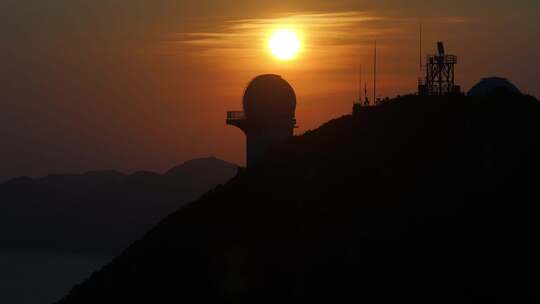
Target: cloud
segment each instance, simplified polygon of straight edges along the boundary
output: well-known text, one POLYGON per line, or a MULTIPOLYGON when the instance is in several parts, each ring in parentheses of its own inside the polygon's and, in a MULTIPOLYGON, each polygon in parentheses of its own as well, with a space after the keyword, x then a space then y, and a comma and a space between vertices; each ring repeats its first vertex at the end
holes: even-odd
POLYGON ((341 48, 345 46, 353 46, 372 40, 376 37, 399 32, 400 28, 397 24, 409 20, 378 16, 369 12, 349 11, 351 12, 325 13, 308 13, 286 14, 276 17, 266 18, 227 20, 221 26, 214 31, 180 33, 165 41, 165 45, 181 45, 199 48, 198 55, 205 55, 218 56, 225 55, 232 50, 243 50, 260 49, 260 45, 266 41, 271 32, 278 28, 291 28, 298 31, 304 43, 304 48, 329 47, 341 48))
POLYGON ((472 23, 474 19, 470 18, 457 16, 450 16, 448 17, 442 17, 437 20, 429 20, 429 21, 442 23, 445 24, 459 24, 472 23))
MULTIPOLYGON (((163 54, 173 55, 178 54, 192 58, 205 58, 197 62, 215 67, 223 67, 229 70, 254 71, 258 68, 276 69, 271 60, 267 60, 271 55, 267 46, 271 34, 278 29, 283 28, 291 29, 297 32, 302 44, 300 60, 288 64, 290 68, 301 68, 305 71, 329 73, 338 70, 350 70, 351 65, 359 60, 366 61, 371 60, 374 40, 378 40, 381 52, 387 52, 387 64, 394 64, 388 60, 395 60, 396 54, 395 50, 403 50, 405 45, 416 45, 417 26, 420 20, 416 18, 383 15, 374 11, 346 11, 342 12, 311 12, 287 13, 261 18, 256 18, 224 20, 205 30, 174 34, 166 38, 161 45, 163 54)), ((425 18, 421 21, 428 25, 445 24, 449 25, 472 22, 464 17, 445 16, 425 18)))

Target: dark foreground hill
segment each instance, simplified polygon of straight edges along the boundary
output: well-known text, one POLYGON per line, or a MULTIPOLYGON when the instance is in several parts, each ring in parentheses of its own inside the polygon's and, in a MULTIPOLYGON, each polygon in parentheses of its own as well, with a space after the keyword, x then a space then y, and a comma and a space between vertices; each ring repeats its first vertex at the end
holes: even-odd
POLYGON ((83 253, 117 254, 132 242, 143 235, 147 230, 158 223, 160 219, 218 185, 224 183, 237 174, 237 166, 214 158, 204 158, 189 161, 162 174, 150 172, 138 172, 128 175, 113 171, 98 171, 82 174, 60 175, 52 175, 42 178, 18 178, 0 185, 0 251, 67 251, 83 253))
POLYGON ((258 166, 245 170, 227 184, 208 193, 200 199, 168 217, 107 266, 74 289, 61 303, 277 303, 322 301, 328 303, 389 303, 393 302, 452 303, 532 302, 538 299, 538 181, 540 146, 540 104, 531 97, 504 96, 481 99, 459 97, 444 99, 423 99, 411 96, 398 99, 380 107, 363 109, 356 117, 346 116, 332 121, 318 129, 275 146, 258 166))

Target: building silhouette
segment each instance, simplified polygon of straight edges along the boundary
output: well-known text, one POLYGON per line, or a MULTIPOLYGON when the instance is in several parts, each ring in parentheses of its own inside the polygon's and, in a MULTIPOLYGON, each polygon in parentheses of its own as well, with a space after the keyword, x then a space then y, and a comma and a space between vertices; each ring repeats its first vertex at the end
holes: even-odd
POLYGON ((264 153, 267 148, 273 144, 293 136, 293 131, 296 124, 295 116, 296 102, 296 96, 294 91, 290 84, 278 75, 266 74, 258 76, 250 82, 245 91, 243 98, 243 111, 231 111, 227 112, 227 125, 235 126, 241 129, 246 135, 247 140, 246 149, 247 167, 252 166, 264 153))
POLYGON ((499 77, 488 77, 483 79, 472 87, 466 95, 476 97, 482 96, 486 96, 499 94, 503 93, 512 94, 521 94, 521 91, 512 83, 508 79, 499 77))

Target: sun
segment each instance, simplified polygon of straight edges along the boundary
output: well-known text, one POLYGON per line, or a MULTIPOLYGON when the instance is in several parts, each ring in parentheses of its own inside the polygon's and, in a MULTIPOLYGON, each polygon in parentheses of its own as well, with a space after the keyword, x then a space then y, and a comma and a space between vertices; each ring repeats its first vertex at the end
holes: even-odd
POLYGON ((269 42, 269 47, 273 55, 277 58, 281 60, 291 60, 297 55, 300 50, 301 45, 297 35, 295 31, 286 29, 275 31, 272 35, 269 42))

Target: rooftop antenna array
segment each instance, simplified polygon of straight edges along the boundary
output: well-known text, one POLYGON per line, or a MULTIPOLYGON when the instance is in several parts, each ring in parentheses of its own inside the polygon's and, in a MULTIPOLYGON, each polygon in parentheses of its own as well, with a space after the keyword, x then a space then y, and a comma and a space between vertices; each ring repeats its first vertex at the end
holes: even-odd
POLYGON ((359 66, 358 75, 358 99, 354 101, 353 106, 353 114, 360 112, 360 108, 363 107, 369 107, 370 105, 367 89, 367 83, 365 80, 364 85, 364 91, 362 91, 363 71, 363 66, 360 62, 359 66))

